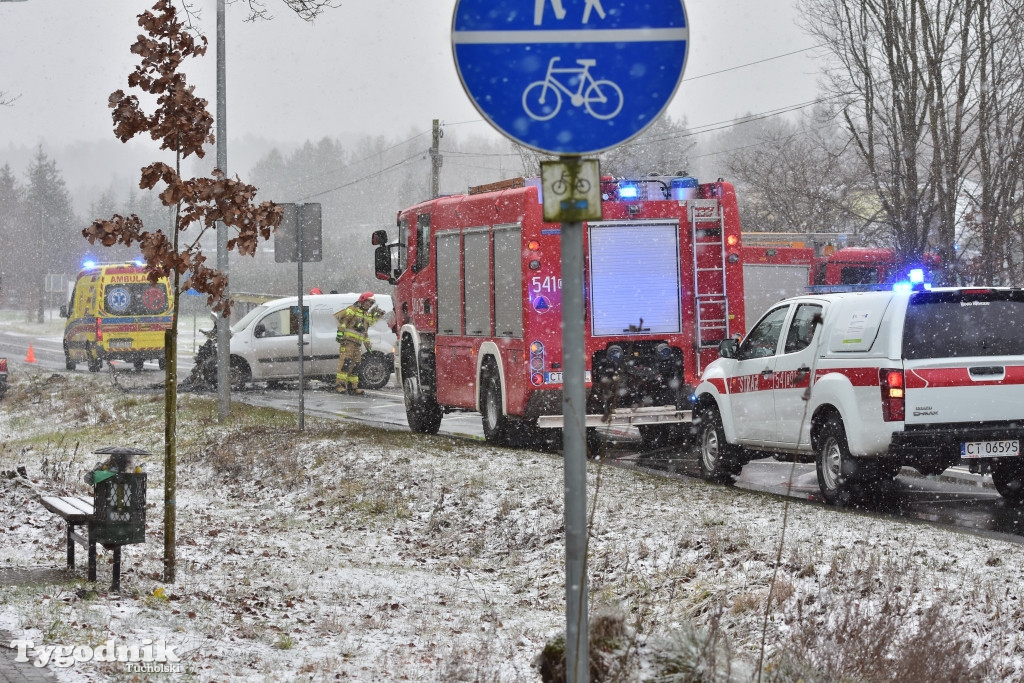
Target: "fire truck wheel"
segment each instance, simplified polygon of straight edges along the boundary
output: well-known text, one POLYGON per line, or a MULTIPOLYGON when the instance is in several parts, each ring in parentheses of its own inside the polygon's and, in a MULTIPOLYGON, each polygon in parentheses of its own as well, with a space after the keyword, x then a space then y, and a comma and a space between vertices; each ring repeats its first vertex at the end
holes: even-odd
POLYGON ((481 393, 480 400, 484 435, 487 442, 494 444, 505 444, 508 436, 508 419, 504 414, 502 406, 501 386, 500 377, 492 364, 488 364, 484 369, 481 385, 481 393))
POLYGON ((442 410, 435 399, 425 396, 420 392, 418 377, 403 377, 403 394, 406 411, 407 420, 411 431, 426 434, 434 434, 438 432, 443 414, 442 410))
POLYGON ((1007 461, 998 464, 992 473, 993 483, 998 492, 1010 505, 1017 506, 1024 503, 1024 467, 1020 463, 1007 461))
POLYGON ((702 476, 709 481, 726 484, 732 484, 738 471, 735 466, 734 448, 728 444, 717 408, 706 408, 700 412, 700 423, 698 427, 698 442, 699 460, 702 476))

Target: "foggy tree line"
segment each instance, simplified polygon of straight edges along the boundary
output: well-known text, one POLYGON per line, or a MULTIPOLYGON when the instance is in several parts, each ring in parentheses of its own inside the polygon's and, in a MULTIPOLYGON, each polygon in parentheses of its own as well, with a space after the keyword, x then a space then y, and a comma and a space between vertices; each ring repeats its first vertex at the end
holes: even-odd
MULTIPOLYGON (((0 166, 0 298, 12 307, 36 312, 40 320, 50 299, 46 291, 46 275, 77 271, 77 262, 88 246, 80 239, 81 219, 74 213, 70 195, 56 161, 50 158, 40 145, 28 167, 20 177, 7 163, 0 166)), ((62 295, 54 292, 54 301, 61 301, 62 295)))

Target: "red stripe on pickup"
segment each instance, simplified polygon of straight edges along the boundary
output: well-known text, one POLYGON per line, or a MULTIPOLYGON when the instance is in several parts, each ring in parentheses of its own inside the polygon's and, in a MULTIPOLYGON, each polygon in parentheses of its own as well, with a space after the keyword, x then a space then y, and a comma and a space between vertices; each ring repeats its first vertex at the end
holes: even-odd
POLYGON ((708 379, 708 382, 714 386, 718 390, 720 394, 726 394, 726 381, 722 378, 716 377, 708 379))
POLYGON ((862 387, 879 386, 879 367, 868 367, 864 368, 846 368, 820 369, 816 370, 815 383, 828 374, 839 374, 845 376, 853 386, 862 387))
POLYGON ((1024 384, 1024 366, 1006 366, 1004 376, 997 379, 995 375, 990 379, 976 375, 972 377, 967 367, 949 368, 921 369, 907 370, 905 383, 908 389, 963 387, 968 386, 1016 385, 1024 384))

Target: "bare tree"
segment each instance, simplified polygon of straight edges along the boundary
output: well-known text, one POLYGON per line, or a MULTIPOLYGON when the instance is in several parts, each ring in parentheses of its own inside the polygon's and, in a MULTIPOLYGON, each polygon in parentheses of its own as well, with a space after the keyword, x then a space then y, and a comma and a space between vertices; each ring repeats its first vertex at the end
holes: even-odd
POLYGON ((213 310, 226 315, 230 310, 230 301, 223 296, 228 282, 225 274, 206 266, 200 243, 204 232, 217 230, 217 221, 236 232, 227 245, 243 254, 254 255, 259 237, 269 239, 271 231, 281 222, 282 210, 271 202, 253 205, 256 187, 228 178, 216 168, 210 178, 181 178, 181 159, 193 154, 202 159, 205 145, 215 142, 211 132, 213 119, 206 108, 207 101, 196 96, 180 69, 184 59, 202 56, 206 51, 206 38, 195 39, 178 19, 172 0, 158 0, 152 10, 139 14, 139 24, 144 30, 130 50, 142 60, 129 77, 129 86, 156 97, 157 108, 151 116, 142 111, 139 98, 119 90, 110 96, 115 135, 124 143, 139 133, 148 133, 163 149, 174 152, 174 167, 157 161, 142 169, 140 188, 149 190, 162 183, 161 202, 173 210, 169 234, 162 229, 147 230, 138 215, 114 215, 110 220, 96 220, 81 233, 92 243, 139 245, 148 266, 152 282, 167 275, 175 291, 172 325, 167 341, 167 388, 165 394, 165 512, 164 581, 174 582, 175 574, 176 398, 176 343, 180 294, 189 287, 206 294, 213 310), (179 239, 191 226, 198 226, 181 249, 179 239), (189 275, 184 286, 180 280, 183 274, 189 275))
POLYGON ((966 172, 976 145, 965 134, 975 123, 977 104, 969 85, 975 77, 973 22, 980 0, 801 0, 809 30, 830 52, 832 61, 826 72, 827 88, 865 166, 887 230, 891 233, 893 243, 904 262, 918 259, 929 246, 936 248, 946 265, 954 264, 957 208, 966 172))
MULTIPOLYGON (((761 122, 756 136, 747 144, 737 144, 725 152, 724 164, 740 190, 742 220, 745 230, 772 232, 830 232, 863 235, 878 217, 875 205, 866 197, 863 166, 851 148, 849 136, 825 111, 819 111, 795 123, 779 120, 761 122)), ((720 144, 729 142, 726 136, 719 140, 720 144)))
POLYGON ((971 200, 970 224, 974 225, 977 239, 977 251, 971 276, 982 284, 1004 284, 1024 282, 1024 266, 1021 252, 1024 203, 1024 131, 1024 17, 1019 3, 1002 0, 983 0, 976 17, 978 41, 977 47, 978 77, 973 85, 978 101, 977 132, 977 150, 973 176, 976 181, 967 192, 971 200))

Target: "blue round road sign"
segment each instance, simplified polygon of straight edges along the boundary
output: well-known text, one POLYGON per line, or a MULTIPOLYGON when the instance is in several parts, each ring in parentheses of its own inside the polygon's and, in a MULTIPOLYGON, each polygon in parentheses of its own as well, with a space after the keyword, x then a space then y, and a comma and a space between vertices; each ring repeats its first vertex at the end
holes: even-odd
POLYGON ((453 21, 452 42, 457 71, 468 95, 484 117, 507 136, 530 148, 557 155, 584 155, 607 149, 631 139, 656 120, 674 95, 684 72, 688 43, 688 25, 683 0, 457 0, 453 21))

